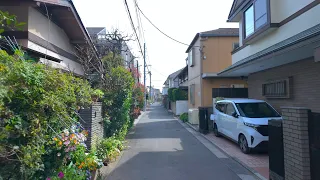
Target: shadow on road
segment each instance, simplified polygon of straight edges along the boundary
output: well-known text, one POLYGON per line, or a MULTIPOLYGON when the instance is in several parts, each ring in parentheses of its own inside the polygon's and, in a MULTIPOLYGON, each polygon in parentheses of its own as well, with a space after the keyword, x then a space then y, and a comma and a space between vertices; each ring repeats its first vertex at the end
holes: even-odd
POLYGON ((120 160, 117 168, 109 175, 108 180, 190 180, 214 179, 221 180, 237 180, 241 179, 225 165, 193 136, 164 110, 162 107, 151 107, 153 108, 149 114, 140 120, 133 132, 128 135, 129 147, 124 153, 120 160))

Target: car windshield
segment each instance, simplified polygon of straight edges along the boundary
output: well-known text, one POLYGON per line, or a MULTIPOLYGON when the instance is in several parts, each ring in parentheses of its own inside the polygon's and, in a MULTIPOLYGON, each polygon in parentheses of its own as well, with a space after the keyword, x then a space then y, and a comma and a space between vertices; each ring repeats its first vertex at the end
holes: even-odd
POLYGON ((272 107, 265 102, 260 102, 262 103, 236 103, 236 105, 238 109, 241 116, 251 118, 257 118, 276 117, 281 117, 272 107))

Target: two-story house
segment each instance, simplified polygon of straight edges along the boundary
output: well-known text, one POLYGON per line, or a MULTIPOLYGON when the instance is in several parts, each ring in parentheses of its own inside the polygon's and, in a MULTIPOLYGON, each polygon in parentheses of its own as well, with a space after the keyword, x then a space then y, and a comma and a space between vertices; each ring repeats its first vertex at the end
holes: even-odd
POLYGON ((249 98, 253 98, 266 100, 278 109, 282 106, 295 106, 308 108, 315 112, 320 112, 320 108, 319 104, 320 98, 320 20, 320 0, 301 0, 297 1, 287 0, 235 0, 232 6, 228 20, 230 22, 239 22, 240 47, 232 51, 232 65, 218 74, 218 75, 232 77, 241 76, 248 77, 249 98))
POLYGON ((118 53, 123 58, 125 67, 129 68, 133 68, 135 66, 134 62, 135 58, 126 42, 125 41, 121 41, 121 34, 117 34, 116 40, 113 40, 112 37, 113 35, 108 34, 106 28, 102 27, 87 27, 87 30, 97 49, 101 57, 106 56, 110 51, 113 52, 118 53))
POLYGON ((76 54, 75 46, 89 46, 95 52, 95 48, 82 22, 72 1, 70 0, 49 1, 45 0, 13 0, 11 1, 0 1, 0 10, 17 16, 17 21, 26 23, 22 30, 12 31, 5 31, 2 35, 17 39, 18 44, 25 50, 28 56, 40 62, 48 64, 54 67, 69 71, 71 71, 80 76, 85 75, 80 61, 76 54))
POLYGON ((177 75, 181 72, 182 69, 181 69, 177 71, 176 71, 168 76, 166 80, 163 85, 165 86, 163 87, 162 92, 163 92, 162 95, 167 95, 168 93, 168 89, 171 88, 178 88, 179 86, 179 81, 180 80, 176 79, 177 75))
POLYGON ((188 75, 189 99, 189 109, 193 109, 202 106, 212 106, 214 95, 213 97, 214 90, 221 94, 221 96, 225 96, 220 92, 244 91, 244 93, 233 93, 241 96, 231 96, 233 97, 247 97, 247 85, 245 81, 239 77, 234 77, 226 78, 217 76, 217 73, 221 71, 232 64, 231 55, 230 53, 239 42, 239 28, 220 28, 215 30, 197 33, 186 51, 188 54, 188 63, 186 71, 188 75))

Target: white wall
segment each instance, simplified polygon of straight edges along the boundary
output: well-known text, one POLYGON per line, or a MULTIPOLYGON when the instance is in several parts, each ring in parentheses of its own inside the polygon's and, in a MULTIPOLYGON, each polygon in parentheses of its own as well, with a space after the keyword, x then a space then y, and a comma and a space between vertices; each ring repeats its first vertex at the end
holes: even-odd
POLYGON ((235 63, 247 57, 265 49, 273 45, 291 37, 316 25, 320 24, 320 5, 317 5, 317 6, 311 9, 310 10, 291 21, 265 36, 232 55, 232 63, 235 63))
POLYGON ((270 0, 271 18, 271 22, 274 23, 278 23, 287 18, 304 7, 309 4, 315 0, 270 0))
POLYGON ((51 22, 43 15, 35 9, 31 7, 29 7, 28 26, 28 31, 57 46, 66 51, 70 53, 74 53, 74 51, 73 47, 70 43, 70 41, 68 37, 64 31, 62 29, 52 22, 51 22))
POLYGON ((175 104, 176 106, 175 111, 176 115, 180 115, 184 113, 188 113, 188 101, 176 101, 175 104))
POLYGON ((195 55, 194 56, 195 58, 193 59, 194 65, 195 66, 191 67, 188 64, 188 78, 189 80, 193 80, 195 78, 199 77, 201 72, 201 57, 200 48, 201 44, 200 42, 200 38, 197 38, 199 39, 195 42, 194 47, 195 47, 194 50, 195 55))
POLYGON ((71 71, 79 75, 84 75, 84 72, 82 68, 82 65, 65 57, 58 54, 49 50, 30 41, 28 41, 28 48, 41 53, 46 54, 55 58, 63 60, 59 63, 59 66, 66 70, 66 69, 71 71))

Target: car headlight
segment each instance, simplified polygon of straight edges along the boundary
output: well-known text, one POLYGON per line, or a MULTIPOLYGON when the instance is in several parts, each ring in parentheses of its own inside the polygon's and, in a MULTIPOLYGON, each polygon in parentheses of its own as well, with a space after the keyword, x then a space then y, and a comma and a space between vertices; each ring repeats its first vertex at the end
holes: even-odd
POLYGON ((244 122, 244 126, 245 125, 254 129, 257 131, 257 128, 260 126, 255 124, 244 122))

